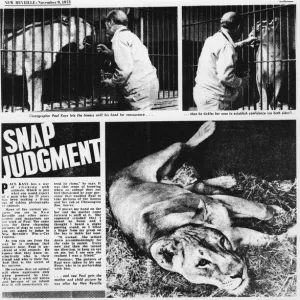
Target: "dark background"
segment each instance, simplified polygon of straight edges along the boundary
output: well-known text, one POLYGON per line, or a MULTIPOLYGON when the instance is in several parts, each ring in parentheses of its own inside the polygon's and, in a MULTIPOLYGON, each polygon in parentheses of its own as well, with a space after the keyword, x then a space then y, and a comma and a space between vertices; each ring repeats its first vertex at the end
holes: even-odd
MULTIPOLYGON (((81 142, 101 137, 100 136, 100 127, 99 123, 54 123, 55 131, 55 137, 50 140, 50 146, 44 148, 55 147, 57 151, 60 146, 70 144, 68 143, 81 142)), ((86 165, 49 172, 45 173, 39 172, 31 176, 22 176, 25 177, 68 177, 91 176, 100 176, 100 163, 87 164, 86 165)), ((2 124, 2 137, 4 131, 8 129, 12 129, 19 128, 26 126, 28 134, 30 141, 30 131, 31 125, 37 125, 38 131, 42 137, 41 128, 41 123, 19 123, 17 124, 2 124)), ((5 148, 8 144, 2 139, 2 157, 11 154, 6 152, 5 148)), ((40 148, 38 148, 31 151, 37 152, 40 148)), ((4 174, 3 167, 2 170, 2 178, 4 174)), ((19 151, 15 152, 19 154, 19 151)), ((94 162, 94 158, 92 155, 93 160, 94 162)))
MULTIPOLYGON (((245 174, 258 176, 267 180, 281 180, 294 179, 296 175, 296 121, 224 121, 217 122, 216 131, 212 136, 195 149, 189 159, 199 172, 201 179, 216 175, 220 172, 233 173, 243 172, 245 174)), ((141 158, 166 147, 175 142, 185 142, 195 133, 203 122, 183 122, 144 122, 106 123, 106 165, 108 184, 115 172, 141 158)))

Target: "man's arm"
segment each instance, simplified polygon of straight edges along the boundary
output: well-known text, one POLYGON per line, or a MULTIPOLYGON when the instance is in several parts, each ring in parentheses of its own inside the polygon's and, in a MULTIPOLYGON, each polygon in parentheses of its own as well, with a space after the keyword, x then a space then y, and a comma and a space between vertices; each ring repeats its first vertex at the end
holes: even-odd
POLYGON ((248 37, 248 38, 239 42, 235 43, 235 48, 242 48, 242 47, 251 45, 251 46, 257 43, 258 42, 259 42, 257 37, 251 36, 248 37))
POLYGON ((98 44, 97 47, 97 52, 101 54, 104 54, 110 57, 111 58, 113 58, 113 51, 109 49, 106 45, 102 44, 98 44))
POLYGON ((119 39, 113 43, 112 47, 114 55, 115 62, 117 66, 116 70, 111 80, 111 85, 114 86, 121 86, 125 84, 131 74, 133 70, 133 60, 129 44, 125 41, 119 39))
POLYGON ((242 84, 242 79, 236 76, 234 67, 235 65, 235 51, 232 46, 227 45, 222 48, 219 53, 219 56, 217 60, 216 65, 217 76, 219 80, 223 85, 228 86, 233 88, 237 88, 241 86, 242 84))

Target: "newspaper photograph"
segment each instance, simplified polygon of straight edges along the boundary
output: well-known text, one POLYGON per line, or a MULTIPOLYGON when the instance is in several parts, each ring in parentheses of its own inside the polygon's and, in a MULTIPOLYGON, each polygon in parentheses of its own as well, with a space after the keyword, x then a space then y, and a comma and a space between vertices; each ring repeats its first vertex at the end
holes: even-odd
POLYGON ((296 41, 295 37, 296 31, 296 5, 239 5, 230 11, 227 6, 193 6, 183 7, 182 12, 183 44, 183 57, 184 109, 207 110, 265 110, 269 109, 292 110, 296 108, 296 41))
POLYGON ((292 296, 296 291, 296 282, 292 275, 296 273, 296 248, 293 240, 296 234, 295 129, 295 121, 266 121, 187 122, 109 123, 106 130, 106 149, 115 149, 106 153, 107 186, 109 193, 109 208, 107 212, 107 293, 112 297, 133 297, 137 295, 163 297, 198 297, 240 295, 248 297, 257 296, 292 296), (277 141, 270 141, 269 136, 276 133, 277 141), (112 132, 119 134, 123 139, 112 138, 112 132), (255 273, 255 281, 250 280, 255 273), (135 132, 133 137, 129 128, 135 132), (133 140, 140 140, 136 145, 133 140), (248 137, 245 143, 246 132, 248 137))
POLYGON ((1 299, 80 298, 159 298, 240 297, 297 299, 299 282, 298 269, 297 175, 299 171, 297 139, 300 131, 297 108, 298 80, 297 76, 298 10, 296 1, 274 0, 212 1, 176 0, 128 1, 112 0, 106 3, 93 0, 7 0, 0 2, 0 43, 1 47, 0 112, 1 244, 1 299))
POLYGON ((3 84, 2 95, 4 112, 58 110, 62 109, 102 111, 111 110, 119 111, 124 110, 178 109, 178 74, 177 7, 106 8, 71 8, 65 7, 52 9, 2 9, 2 68, 3 84))

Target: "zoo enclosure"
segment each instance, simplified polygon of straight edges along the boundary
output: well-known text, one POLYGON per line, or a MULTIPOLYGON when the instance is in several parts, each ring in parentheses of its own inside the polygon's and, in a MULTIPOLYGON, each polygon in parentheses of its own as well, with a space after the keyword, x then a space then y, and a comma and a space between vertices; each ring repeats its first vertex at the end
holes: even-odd
MULTIPOLYGON (((24 71, 25 61, 25 55, 29 53, 39 54, 43 56, 50 53, 52 65, 51 69, 46 69, 44 65, 41 66, 43 110, 64 109, 89 109, 106 110, 115 109, 116 103, 110 95, 110 91, 101 87, 100 82, 102 77, 111 76, 114 66, 96 52, 96 45, 100 43, 110 46, 106 36, 105 24, 101 21, 112 8, 78 8, 76 9, 6 9, 0 11, 1 41, 2 93, 2 107, 9 107, 9 111, 20 110, 24 111, 27 106, 27 88, 25 71, 21 76, 17 76, 16 55, 22 55, 22 67, 24 71), (12 50, 8 49, 7 34, 25 29, 27 25, 40 23, 43 29, 48 24, 52 25, 63 16, 71 17, 75 15, 77 22, 76 42, 79 40, 79 17, 88 22, 83 25, 86 34, 87 23, 94 25, 94 39, 86 39, 90 46, 80 50, 77 43, 70 42, 69 36, 69 43, 59 51, 54 51, 54 45, 49 49, 45 49, 45 41, 50 38, 53 44, 55 33, 52 28, 50 36, 42 36, 42 51, 37 51, 34 44, 38 37, 33 36, 31 51, 26 51, 25 41, 21 49, 16 49, 16 38, 12 37, 12 50), (11 64, 12 73, 8 75, 5 71, 7 64, 11 64), (56 60, 52 59, 56 54, 56 60)), ((129 29, 139 36, 148 49, 150 58, 157 70, 160 86, 158 108, 164 108, 177 105, 178 89, 178 58, 177 35, 177 7, 162 8, 119 8, 128 13, 129 29)), ((33 54, 32 64, 36 65, 38 61, 33 54)), ((33 90, 37 91, 37 87, 33 81, 33 90)), ((60 46, 63 38, 60 34, 60 46)))
MULTIPOLYGON (((285 67, 286 71, 282 86, 278 97, 279 103, 277 108, 282 109, 295 109, 296 103, 296 56, 295 43, 296 5, 241 5, 239 6, 208 6, 182 7, 183 41, 182 49, 183 57, 183 109, 186 110, 196 106, 193 100, 193 88, 195 84, 195 78, 197 70, 198 62, 205 40, 216 33, 220 28, 220 21, 223 14, 230 11, 235 11, 240 13, 243 17, 244 25, 242 39, 246 39, 254 26, 257 22, 267 20, 269 24, 275 17, 279 18, 279 31, 280 49, 285 51, 285 56, 279 60, 280 65, 285 67)), ((262 99, 259 93, 262 87, 257 87, 256 80, 256 66, 267 63, 267 68, 271 69, 274 62, 274 60, 269 59, 269 53, 272 49, 268 47, 267 60, 257 59, 255 53, 256 50, 250 47, 244 47, 238 54, 239 59, 238 64, 242 70, 248 69, 250 76, 248 88, 244 89, 243 96, 243 109, 261 109, 262 99)), ((267 35, 267 40, 272 38, 267 35)))

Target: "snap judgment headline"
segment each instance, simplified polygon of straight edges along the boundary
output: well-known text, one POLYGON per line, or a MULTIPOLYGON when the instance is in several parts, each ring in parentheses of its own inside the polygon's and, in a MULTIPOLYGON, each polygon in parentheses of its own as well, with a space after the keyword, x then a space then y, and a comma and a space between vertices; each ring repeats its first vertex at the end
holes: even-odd
POLYGON ((3 178, 19 177, 35 175, 39 172, 45 173, 53 171, 76 167, 100 162, 100 138, 91 139, 83 141, 73 142, 68 144, 56 145, 52 145, 52 142, 55 137, 56 133, 55 127, 53 123, 42 123, 42 124, 26 126, 12 129, 6 129, 3 131, 4 149, 5 154, 2 158, 2 164, 4 172, 3 178))

